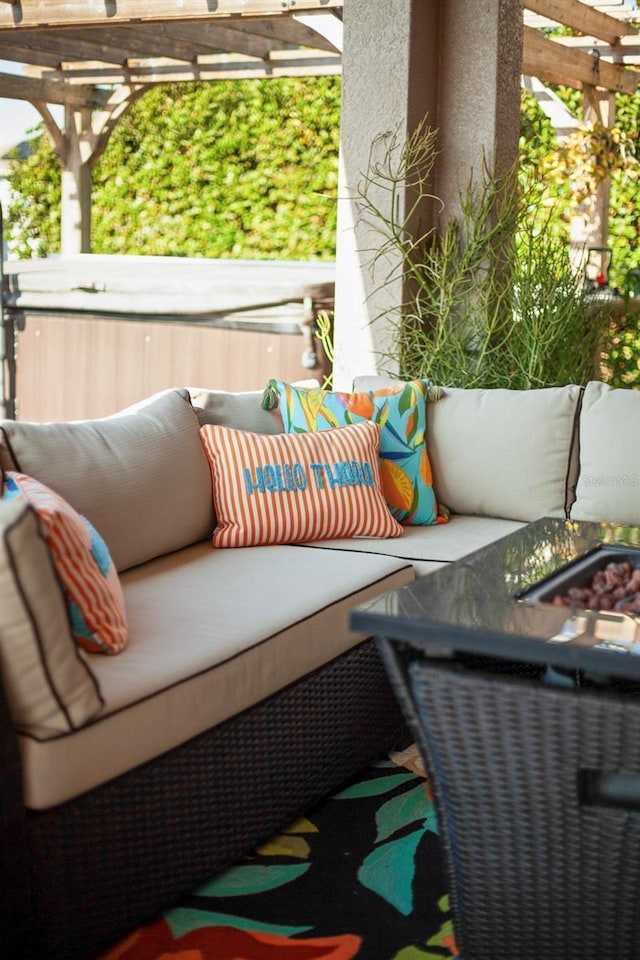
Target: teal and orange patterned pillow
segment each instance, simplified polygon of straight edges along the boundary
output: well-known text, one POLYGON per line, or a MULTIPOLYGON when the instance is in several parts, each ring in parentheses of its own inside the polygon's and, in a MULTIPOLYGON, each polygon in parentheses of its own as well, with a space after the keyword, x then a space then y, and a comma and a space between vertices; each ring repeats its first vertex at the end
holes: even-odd
POLYGON ((53 490, 31 477, 18 472, 7 471, 4 476, 3 500, 20 499, 29 503, 39 518, 44 536, 54 563, 55 571, 64 591, 71 631, 77 645, 90 652, 113 654, 120 652, 126 644, 127 629, 124 599, 116 570, 105 542, 90 522, 53 490))
POLYGON ((426 402, 438 399, 441 392, 427 381, 421 380, 399 383, 381 389, 352 393, 335 392, 320 388, 301 388, 272 378, 263 392, 262 406, 267 409, 280 407, 285 433, 303 433, 341 427, 368 420, 380 425, 380 470, 385 500, 393 516, 401 523, 407 525, 428 525, 448 520, 446 513, 439 510, 433 489, 431 468, 426 443, 426 402))

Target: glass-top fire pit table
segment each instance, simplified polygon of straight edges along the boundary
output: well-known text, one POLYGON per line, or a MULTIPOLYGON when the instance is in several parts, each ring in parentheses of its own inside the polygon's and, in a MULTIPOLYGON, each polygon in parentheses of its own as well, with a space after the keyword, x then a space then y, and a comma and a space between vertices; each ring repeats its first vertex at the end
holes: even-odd
POLYGON ((375 636, 392 682, 424 760, 432 785, 449 879, 456 941, 462 960, 639 960, 640 950, 640 594, 633 592, 640 576, 640 528, 544 518, 441 569, 352 611, 352 628, 375 636))

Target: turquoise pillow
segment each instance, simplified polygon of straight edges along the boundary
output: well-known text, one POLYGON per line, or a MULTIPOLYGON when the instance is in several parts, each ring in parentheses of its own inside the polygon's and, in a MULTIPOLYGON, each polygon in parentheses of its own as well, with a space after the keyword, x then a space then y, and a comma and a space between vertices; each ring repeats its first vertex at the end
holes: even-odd
POLYGON ((431 387, 428 381, 417 380, 370 391, 351 393, 334 392, 319 388, 301 388, 272 378, 263 392, 262 405, 265 409, 280 407, 285 433, 301 433, 334 428, 369 420, 380 426, 380 469, 385 500, 393 516, 401 523, 409 525, 427 525, 446 521, 446 514, 439 512, 432 484, 432 473, 426 445, 426 401, 438 399, 440 391, 431 387))

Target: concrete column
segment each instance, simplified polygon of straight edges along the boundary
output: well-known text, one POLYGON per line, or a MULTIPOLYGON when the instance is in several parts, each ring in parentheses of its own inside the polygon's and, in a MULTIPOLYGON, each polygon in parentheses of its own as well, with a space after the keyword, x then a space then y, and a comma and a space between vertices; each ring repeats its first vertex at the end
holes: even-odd
POLYGON ((466 184, 471 173, 478 178, 485 158, 489 169, 499 174, 511 168, 517 162, 520 126, 520 99, 522 60, 523 16, 521 0, 480 0, 471 4, 466 0, 441 0, 441 29, 438 114, 441 153, 435 190, 452 214, 457 209, 458 189, 466 184))
MULTIPOLYGON (((343 14, 344 23, 341 126, 337 246, 334 387, 350 388, 353 375, 360 373, 372 373, 382 368, 379 353, 387 351, 391 344, 391 323, 378 315, 402 302, 402 280, 398 275, 392 282, 384 283, 387 272, 395 272, 393 260, 371 264, 381 240, 375 229, 359 220, 357 189, 369 164, 372 142, 383 133, 396 130, 403 139, 421 115, 434 113, 436 106, 438 47, 438 1, 432 0, 345 0, 343 14)), ((386 205, 388 197, 380 193, 380 205, 386 205)))
MULTIPOLYGON (((484 161, 502 171, 516 161, 518 149, 522 44, 522 0, 424 0, 344 0, 343 79, 337 251, 334 386, 339 389, 349 388, 354 375, 384 371, 395 373, 398 367, 387 357, 393 342, 393 318, 403 300, 403 282, 398 254, 372 265, 373 257, 381 242, 380 236, 359 218, 357 188, 369 163, 371 144, 379 134, 394 130, 404 137, 426 116, 430 126, 439 129, 441 155, 435 169, 435 190, 446 203, 446 213, 455 213, 459 186, 467 182, 473 170, 478 176, 484 161)), ((422 212, 422 228, 434 218, 434 210, 422 212)), ((400 215, 406 207, 407 196, 398 196, 400 215)), ((380 195, 381 205, 388 204, 388 197, 380 195)))

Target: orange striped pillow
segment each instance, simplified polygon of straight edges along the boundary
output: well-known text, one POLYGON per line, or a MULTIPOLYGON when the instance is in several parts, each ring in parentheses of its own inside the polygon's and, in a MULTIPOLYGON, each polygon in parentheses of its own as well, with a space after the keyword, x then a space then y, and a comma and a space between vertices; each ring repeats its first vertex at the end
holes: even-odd
POLYGON ((379 464, 379 426, 369 421, 314 433, 263 435, 217 425, 204 425, 199 432, 211 467, 214 505, 217 522, 212 541, 215 548, 310 541, 334 538, 400 536, 404 529, 390 514, 381 491, 379 464))
POLYGON ((117 653, 126 645, 127 633, 124 599, 118 576, 105 542, 89 521, 78 513, 63 498, 48 487, 29 476, 17 472, 7 471, 3 499, 23 499, 31 505, 40 519, 44 536, 52 556, 57 576, 64 589, 71 628, 76 643, 87 651, 112 654, 117 653))

